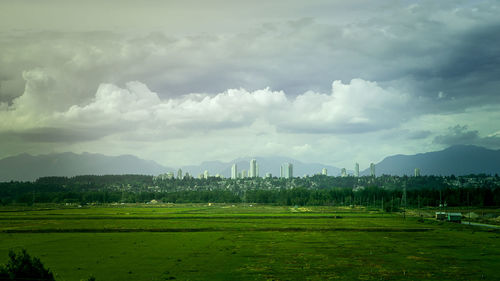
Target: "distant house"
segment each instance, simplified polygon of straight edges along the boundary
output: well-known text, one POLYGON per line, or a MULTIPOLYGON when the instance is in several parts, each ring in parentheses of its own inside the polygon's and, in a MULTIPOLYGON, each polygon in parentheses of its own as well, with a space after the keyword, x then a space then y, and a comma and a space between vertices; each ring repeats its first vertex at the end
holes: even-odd
POLYGON ((447 220, 450 222, 454 222, 461 223, 462 214, 460 213, 448 213, 447 216, 447 220))
POLYGON ((443 221, 447 219, 447 216, 446 212, 435 212, 435 216, 436 220, 441 220, 443 221))

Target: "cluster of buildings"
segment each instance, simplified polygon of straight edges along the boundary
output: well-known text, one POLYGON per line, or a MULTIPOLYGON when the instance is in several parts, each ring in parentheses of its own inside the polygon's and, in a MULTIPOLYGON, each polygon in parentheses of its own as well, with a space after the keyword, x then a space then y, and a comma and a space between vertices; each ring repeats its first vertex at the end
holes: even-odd
MULTIPOLYGON (((259 166, 256 159, 251 159, 249 165, 249 170, 243 169, 240 172, 236 163, 233 164, 231 168, 231 179, 255 178, 260 177, 259 166)), ((280 173, 279 177, 289 179, 294 177, 293 168, 293 163, 283 163, 280 167, 280 173)), ((182 170, 180 168, 176 174, 173 172, 168 172, 157 177, 159 179, 175 179, 192 178, 192 176, 188 173, 183 174, 182 170)), ((353 177, 360 177, 359 164, 355 163, 353 177)), ((203 179, 207 179, 210 177, 209 173, 206 169, 203 173, 198 174, 198 178, 203 179)), ((375 168, 375 164, 371 162, 370 167, 370 177, 376 177, 375 168)), ((348 177, 349 175, 347 172, 346 168, 342 168, 340 175, 342 177, 348 177)), ((414 168, 414 177, 420 177, 420 168, 414 168)), ((326 168, 322 168, 321 175, 328 176, 328 172, 326 168)), ((267 178, 271 178, 272 174, 267 172, 264 177, 267 178)), ((224 177, 221 175, 216 173, 215 177, 224 177)))
MULTIPOLYGON (((360 175, 359 167, 359 163, 355 163, 354 170, 354 177, 359 177, 360 175)), ((372 163, 370 165, 370 176, 375 177, 375 165, 376 164, 372 163)), ((341 177, 345 177, 349 176, 347 172, 346 168, 342 168, 341 171, 341 177)))
MULTIPOLYGON (((252 178, 260 177, 259 172, 259 167, 256 159, 250 160, 250 164, 248 173, 244 169, 238 172, 238 168, 236 163, 233 164, 231 170, 231 179, 252 178)), ((283 163, 280 167, 280 178, 293 178, 293 163, 283 163)), ((272 173, 266 173, 264 178, 272 178, 272 173)))

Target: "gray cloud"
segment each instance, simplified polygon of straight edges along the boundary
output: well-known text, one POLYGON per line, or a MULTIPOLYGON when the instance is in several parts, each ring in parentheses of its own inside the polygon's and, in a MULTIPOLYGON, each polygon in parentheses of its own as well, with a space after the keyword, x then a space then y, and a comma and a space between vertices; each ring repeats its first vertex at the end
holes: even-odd
MULTIPOLYGON (((439 91, 446 92, 449 98, 466 97, 468 102, 426 107, 439 112, 442 106, 452 110, 470 105, 472 99, 480 103, 487 99, 499 99, 493 93, 499 84, 498 73, 499 36, 494 32, 498 29, 497 9, 486 1, 471 7, 457 3, 439 4, 424 2, 414 6, 395 5, 387 9, 385 14, 379 14, 377 5, 368 5, 365 11, 356 11, 365 17, 334 22, 323 20, 322 16, 316 18, 275 21, 224 34, 208 33, 185 36, 158 31, 141 35, 108 31, 92 32, 38 32, 7 34, 2 39, 6 53, 0 60, 5 67, 3 76, 11 78, 3 83, 10 85, 7 89, 0 89, 0 96, 4 101, 23 93, 21 71, 41 67, 57 76, 58 90, 80 97, 80 102, 94 93, 99 83, 106 82, 122 85, 129 81, 142 81, 155 91, 163 95, 181 95, 196 92, 218 93, 230 88, 243 88, 253 90, 269 87, 295 95, 311 90, 322 92, 328 91, 330 81, 339 79, 345 82, 358 78, 377 82, 384 86, 404 84, 415 95, 434 97, 439 91)), ((325 3, 313 5, 319 15, 322 11, 317 7, 330 8, 325 3)))
POLYGON ((432 135, 432 132, 428 130, 417 130, 419 131, 415 131, 409 132, 406 134, 408 139, 416 140, 423 139, 424 139, 432 135))
MULTIPOLYGON (((2 134, 16 139, 19 143, 3 143, 2 151, 20 150, 24 141, 32 146, 79 149, 79 140, 91 150, 121 148, 126 152, 140 143, 158 149, 184 141, 202 152, 209 149, 214 153, 209 156, 238 154, 238 150, 213 149, 222 141, 243 142, 238 133, 256 142, 255 136, 260 136, 262 151, 294 151, 304 157, 322 157, 332 142, 357 155, 372 139, 384 154, 394 150, 398 154, 431 142, 434 147, 459 143, 471 143, 496 146, 498 135, 486 135, 500 128, 480 112, 486 104, 494 112, 500 108, 500 62, 499 9, 497 1, 412 1, 408 2, 350 1, 276 1, 272 2, 222 1, 161 3, 157 0, 140 6, 133 1, 58 1, 38 2, 4 0, 0 5, 0 108, 2 134), (445 133, 439 133, 446 127, 457 123, 469 125, 477 131, 458 126, 445 133), (434 123, 416 122, 430 115, 434 123), (339 89, 332 92, 331 81, 337 81, 339 89), (406 134, 397 141, 391 139, 394 134, 406 134), (129 88, 130 81, 140 81, 135 87, 129 88), (451 122, 449 115, 462 118, 451 122), (112 8, 115 16, 108 15, 112 8)), ((369 157, 381 157, 373 150, 363 150, 369 157)))
POLYGON ((11 131, 1 132, 0 136, 5 139, 21 141, 31 143, 65 143, 69 144, 94 140, 98 139, 104 136, 103 132, 92 130, 80 130, 60 128, 36 128, 20 131, 11 131))
POLYGON ((500 148, 500 133, 496 133, 485 137, 480 137, 479 131, 475 130, 469 130, 467 125, 457 125, 456 126, 448 128, 448 133, 443 135, 439 135, 434 138, 434 143, 445 145, 447 146, 463 144, 471 144, 489 147, 492 148, 500 148))

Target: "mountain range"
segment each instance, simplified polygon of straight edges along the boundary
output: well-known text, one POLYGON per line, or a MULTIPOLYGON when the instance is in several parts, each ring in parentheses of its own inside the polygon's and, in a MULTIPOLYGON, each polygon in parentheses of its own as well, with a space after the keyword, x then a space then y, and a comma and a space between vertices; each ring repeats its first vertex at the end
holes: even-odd
MULTIPOLYGON (((40 177, 47 176, 101 175, 108 174, 136 174, 157 175, 169 171, 176 172, 176 169, 163 166, 153 161, 141 159, 133 155, 107 156, 100 154, 86 153, 78 154, 67 152, 55 154, 37 155, 22 154, 5 158, 0 160, 0 182, 13 180, 26 181, 32 181, 40 177)), ((400 155, 388 156, 376 165, 376 174, 405 175, 413 175, 415 168, 420 168, 421 175, 462 175, 483 173, 488 174, 500 173, 500 150, 493 150, 471 145, 457 145, 440 151, 430 152, 413 155, 400 155)), ((231 171, 231 166, 236 163, 239 171, 244 170, 249 170, 249 159, 256 159, 259 166, 260 176, 270 173, 274 176, 280 176, 280 165, 286 162, 292 163, 294 167, 294 176, 310 175, 320 173, 323 167, 328 170, 328 174, 336 176, 340 174, 340 169, 336 167, 317 163, 306 163, 285 157, 245 157, 228 162, 216 161, 208 161, 200 164, 181 167, 182 171, 195 176, 207 170, 210 175, 219 174, 229 178, 231 171)), ((369 169, 362 171, 360 175, 369 175, 369 169)))
POLYGON ((144 160, 132 155, 110 156, 99 154, 87 153, 77 154, 69 152, 62 153, 41 155, 34 156, 27 154, 22 154, 5 158, 0 160, 0 182, 13 180, 24 181, 32 181, 44 176, 65 176, 88 175, 121 174, 147 174, 156 175, 164 172, 167 168, 153 161, 144 160))
MULTIPOLYGON (((493 150, 481 147, 470 145, 455 145, 443 150, 412 155, 396 155, 387 157, 380 162, 376 164, 376 175, 388 174, 393 175, 414 175, 414 168, 419 168, 421 175, 441 175, 446 176, 450 175, 487 174, 493 174, 500 173, 500 150, 493 150)), ((365 169, 360 175, 369 175, 369 169, 365 169)))

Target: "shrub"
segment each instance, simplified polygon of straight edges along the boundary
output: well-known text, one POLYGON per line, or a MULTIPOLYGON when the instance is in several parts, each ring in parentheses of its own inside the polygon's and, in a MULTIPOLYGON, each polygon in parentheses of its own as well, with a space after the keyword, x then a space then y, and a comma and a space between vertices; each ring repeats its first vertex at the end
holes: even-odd
POLYGON ((4 266, 0 266, 0 280, 32 280, 51 281, 55 280, 53 276, 52 272, 44 267, 39 258, 31 257, 24 248, 18 254, 13 251, 9 251, 9 261, 4 266))

